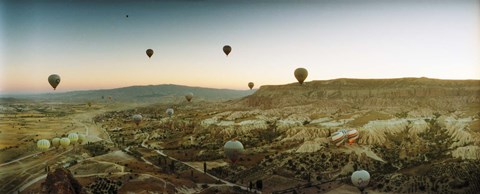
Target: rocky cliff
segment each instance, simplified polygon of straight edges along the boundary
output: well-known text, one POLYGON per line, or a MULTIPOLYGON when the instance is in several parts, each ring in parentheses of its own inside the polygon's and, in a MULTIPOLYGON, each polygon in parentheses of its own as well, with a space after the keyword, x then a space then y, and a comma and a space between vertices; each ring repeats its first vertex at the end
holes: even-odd
POLYGON ((314 103, 326 107, 338 107, 341 105, 347 105, 351 107, 358 107, 367 106, 371 107, 380 106, 411 106, 442 107, 446 109, 454 109, 465 104, 480 102, 480 80, 446 80, 423 78, 400 78, 398 79, 338 79, 307 82, 302 85, 296 83, 284 85, 272 86, 261 86, 259 90, 253 94, 240 100, 240 104, 265 108, 271 108, 314 103))
POLYGON ((86 192, 83 189, 81 184, 74 178, 70 171, 64 168, 58 168, 48 173, 46 180, 42 185, 42 193, 55 194, 82 194, 86 192))

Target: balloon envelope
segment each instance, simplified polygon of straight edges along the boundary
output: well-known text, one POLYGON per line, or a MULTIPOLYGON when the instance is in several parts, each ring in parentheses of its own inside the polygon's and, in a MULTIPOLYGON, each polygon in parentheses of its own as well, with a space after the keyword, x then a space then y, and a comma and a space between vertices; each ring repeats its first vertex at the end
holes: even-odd
POLYGON ((233 140, 226 142, 226 144, 224 146, 224 152, 227 158, 231 160, 232 163, 234 163, 238 160, 244 149, 243 145, 240 141, 234 140, 233 140))
POLYGON ((151 49, 147 49, 146 52, 147 55, 150 59, 151 57, 154 53, 155 52, 151 49))
POLYGON ((65 148, 67 148, 70 144, 70 139, 68 138, 61 138, 60 141, 60 145, 65 148))
POLYGON ((138 126, 141 122, 142 120, 142 116, 140 114, 136 114, 131 118, 133 118, 133 122, 138 126))
POLYGON ((297 79, 300 84, 303 84, 304 80, 306 79, 308 75, 308 71, 304 68, 297 68, 294 73, 295 78, 297 79))
POLYGON ((228 56, 232 49, 231 46, 227 45, 226 44, 223 48, 224 53, 228 56))
POLYGON ((187 93, 185 96, 186 99, 189 103, 191 101, 193 97, 193 93, 187 93))
POLYGON ((357 187, 361 188, 365 188, 369 183, 370 179, 370 175, 367 171, 363 170, 358 170, 360 171, 356 171, 352 174, 351 179, 352 183, 357 187))
POLYGON ((49 76, 48 79, 49 84, 54 88, 54 91, 58 85, 59 85, 60 81, 61 80, 59 75, 55 74, 53 74, 49 76))
POLYGON ((70 139, 70 143, 74 144, 78 141, 79 137, 77 133, 70 133, 68 136, 69 141, 70 139))
POLYGON ((248 86, 251 90, 254 86, 254 83, 253 82, 249 82, 248 85, 248 86))
POLYGON ((42 139, 38 141, 37 144, 37 148, 42 151, 45 151, 49 149, 50 148, 50 144, 49 140, 45 139, 42 139))
POLYGON ((175 111, 171 108, 168 108, 166 111, 167 115, 171 117, 172 115, 173 117, 174 112, 175 111))
POLYGON ((57 148, 60 146, 60 138, 53 138, 52 141, 52 145, 57 148))
POLYGON ((79 134, 78 136, 79 138, 78 139, 78 143, 81 144, 84 142, 85 142, 86 138, 87 137, 83 134, 79 134))

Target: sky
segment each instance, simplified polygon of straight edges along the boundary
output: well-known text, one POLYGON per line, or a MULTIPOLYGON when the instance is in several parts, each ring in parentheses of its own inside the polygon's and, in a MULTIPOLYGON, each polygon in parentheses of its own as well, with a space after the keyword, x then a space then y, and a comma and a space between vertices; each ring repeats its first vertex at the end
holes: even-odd
POLYGON ((305 67, 310 72, 306 81, 342 78, 379 78, 424 77, 447 79, 480 79, 480 0, 417 0, 413 1, 353 0, 319 1, 250 0, 226 1, 201 0, 167 1, 118 1, 98 0, 94 1, 16 0, 0 0, 0 93, 31 92, 52 92, 47 77, 51 74, 59 74, 62 80, 56 91, 65 91, 116 88, 137 85, 175 84, 216 88, 247 89, 247 82, 255 82, 255 89, 262 85, 279 85, 296 82, 293 72, 298 67, 305 67), (228 57, 222 51, 223 45, 231 45, 232 51, 228 57), (145 55, 145 50, 151 48, 155 53, 150 59, 145 55))

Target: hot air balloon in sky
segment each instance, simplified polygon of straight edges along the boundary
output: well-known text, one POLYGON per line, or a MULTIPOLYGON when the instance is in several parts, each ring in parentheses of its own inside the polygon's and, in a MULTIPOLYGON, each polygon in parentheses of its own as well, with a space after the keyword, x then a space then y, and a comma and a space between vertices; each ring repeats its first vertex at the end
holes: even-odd
POLYGON ((226 44, 223 48, 223 52, 227 55, 225 56, 228 56, 232 49, 231 46, 227 45, 226 44))
POLYGON ((133 118, 133 122, 138 126, 141 122, 142 120, 142 116, 140 114, 136 114, 131 118, 133 118))
POLYGON ((189 103, 191 101, 193 97, 193 93, 187 93, 185 96, 186 99, 189 103))
POLYGON ((304 84, 303 83, 307 77, 308 75, 308 71, 304 68, 297 68, 294 73, 295 78, 297 79, 300 84, 304 84))
POLYGON ((37 148, 42 151, 46 151, 50 148, 50 144, 49 140, 45 139, 42 139, 38 141, 37 144, 37 148))
POLYGON ((249 82, 248 85, 248 86, 250 89, 251 91, 254 86, 254 83, 253 82, 249 82))
POLYGON ((61 80, 59 75, 55 74, 53 74, 49 76, 48 79, 49 84, 54 88, 55 91, 56 89, 56 88, 59 84, 61 80))
POLYGON ((155 52, 151 49, 147 49, 146 52, 147 55, 150 59, 151 57, 154 53, 155 52))
POLYGON ((227 158, 233 163, 234 163, 238 160, 244 149, 243 144, 239 141, 235 140, 231 140, 227 142, 226 143, 224 146, 224 152, 227 158))

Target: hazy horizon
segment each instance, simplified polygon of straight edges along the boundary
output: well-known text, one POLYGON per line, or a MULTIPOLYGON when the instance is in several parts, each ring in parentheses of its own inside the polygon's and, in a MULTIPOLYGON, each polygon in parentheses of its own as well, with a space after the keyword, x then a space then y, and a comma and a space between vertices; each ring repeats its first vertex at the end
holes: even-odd
POLYGON ((46 79, 51 74, 59 74, 62 79, 57 92, 119 88, 137 85, 151 85, 170 84, 214 88, 246 90, 248 81, 255 82, 255 89, 262 85, 278 85, 296 82, 293 73, 295 68, 304 67, 310 71, 306 81, 342 78, 387 78, 424 77, 442 79, 480 79, 480 8, 479 2, 475 0, 449 1, 306 1, 299 2, 281 1, 165 1, 154 2, 106 1, 43 1, 8 1, 0 1, 0 93, 35 93, 54 92, 46 79), (232 46, 232 51, 227 58, 221 48, 227 44, 232 46), (150 60, 144 52, 150 47, 155 53, 150 60))

